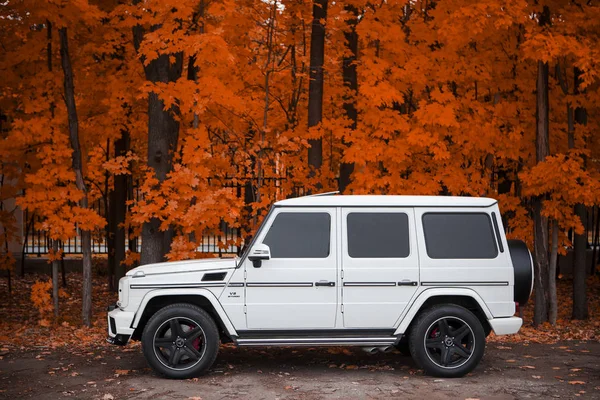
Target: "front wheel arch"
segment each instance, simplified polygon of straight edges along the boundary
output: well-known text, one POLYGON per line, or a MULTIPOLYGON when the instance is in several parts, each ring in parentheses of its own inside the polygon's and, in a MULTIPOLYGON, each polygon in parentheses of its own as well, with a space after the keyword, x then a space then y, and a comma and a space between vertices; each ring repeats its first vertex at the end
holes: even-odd
POLYGON ((221 342, 226 343, 232 341, 231 337, 224 322, 219 314, 214 307, 210 300, 201 295, 170 295, 166 294, 152 297, 143 309, 142 315, 131 337, 134 340, 141 340, 144 329, 151 317, 157 312, 167 306, 178 303, 184 303, 191 304, 200 308, 210 315, 217 325, 221 342))

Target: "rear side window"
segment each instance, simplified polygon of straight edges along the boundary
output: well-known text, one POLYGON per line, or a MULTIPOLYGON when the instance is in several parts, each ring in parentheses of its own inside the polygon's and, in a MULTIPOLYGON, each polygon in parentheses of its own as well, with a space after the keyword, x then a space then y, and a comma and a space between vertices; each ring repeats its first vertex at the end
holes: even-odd
POLYGON ((330 239, 331 219, 329 213, 294 213, 284 212, 277 215, 266 236, 262 243, 269 245, 272 258, 328 258, 330 250, 330 239))
POLYGON ((485 213, 425 213, 422 218, 427 253, 430 258, 435 259, 492 259, 497 257, 498 253, 492 225, 489 215, 485 213))
POLYGON ((348 255, 353 258, 406 258, 410 255, 408 216, 404 213, 349 213, 347 217, 348 255))

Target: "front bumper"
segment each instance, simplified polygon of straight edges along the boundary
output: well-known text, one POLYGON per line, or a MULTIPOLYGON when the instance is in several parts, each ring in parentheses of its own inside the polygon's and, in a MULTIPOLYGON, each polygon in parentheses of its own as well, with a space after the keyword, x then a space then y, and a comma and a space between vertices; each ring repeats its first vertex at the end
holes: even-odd
POLYGON ((519 330, 522 325, 523 321, 521 318, 512 316, 514 317, 499 318, 495 318, 488 320, 496 336, 497 335, 505 335, 518 333, 519 330))
POLYGON ((115 305, 110 305, 107 310, 108 312, 107 319, 108 317, 108 336, 107 341, 112 344, 126 345, 134 330, 131 326, 135 316, 135 313, 122 310, 115 305))

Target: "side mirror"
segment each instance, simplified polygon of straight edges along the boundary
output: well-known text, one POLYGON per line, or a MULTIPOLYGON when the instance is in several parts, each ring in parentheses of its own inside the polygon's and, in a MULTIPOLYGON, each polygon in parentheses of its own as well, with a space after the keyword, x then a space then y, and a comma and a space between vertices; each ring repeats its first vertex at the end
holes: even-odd
POLYGON ((271 258, 270 253, 270 249, 268 245, 261 243, 255 245, 250 252, 248 258, 253 264, 254 268, 261 268, 263 260, 268 260, 271 258))

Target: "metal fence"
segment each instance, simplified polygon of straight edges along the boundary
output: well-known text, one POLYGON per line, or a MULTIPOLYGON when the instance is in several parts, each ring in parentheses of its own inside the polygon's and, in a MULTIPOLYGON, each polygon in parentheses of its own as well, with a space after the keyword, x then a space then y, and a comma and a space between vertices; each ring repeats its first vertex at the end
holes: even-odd
MULTIPOLYGON (((222 227, 218 233, 214 234, 205 234, 199 240, 197 252, 208 253, 223 255, 230 254, 238 254, 240 248, 237 244, 242 240, 239 229, 222 224, 222 227)), ((43 228, 41 219, 34 215, 33 217, 26 212, 25 214, 28 222, 28 229, 22 252, 26 255, 32 255, 40 257, 48 253, 52 247, 52 242, 47 233, 43 228)), ((76 235, 65 241, 58 241, 58 248, 62 250, 64 254, 82 254, 82 250, 79 230, 76 235)), ((108 254, 108 249, 106 238, 102 235, 94 234, 92 237, 92 253, 97 254, 108 254)), ((141 239, 137 238, 131 241, 127 240, 125 244, 125 248, 134 252, 140 252, 141 239)))
MULTIPOLYGON (((229 226, 223 220, 217 231, 203 234, 201 238, 195 238, 198 243, 197 251, 203 253, 209 253, 221 255, 231 255, 238 254, 243 241, 239 228, 229 226)), ((38 216, 25 211, 24 216, 24 234, 23 255, 40 256, 48 253, 52 247, 52 242, 43 226, 43 220, 38 216)), ((245 198, 248 180, 213 179, 213 185, 218 181, 220 186, 232 189, 238 198, 245 198)), ((79 230, 73 237, 63 242, 59 240, 58 247, 66 254, 82 254, 79 230)), ((105 230, 92 234, 92 253, 97 254, 108 254, 108 249, 105 230)), ((287 178, 264 178, 265 186, 275 190, 280 198, 284 195, 281 185, 287 178)), ((102 217, 106 217, 106 209, 104 199, 100 198, 92 204, 92 208, 102 217)), ((137 237, 126 241, 126 249, 135 252, 140 252, 141 238, 137 237)), ((287 197, 297 197, 305 194, 304 188, 300 186, 294 186, 287 197)), ((139 200, 138 189, 133 189, 133 196, 139 200)))

